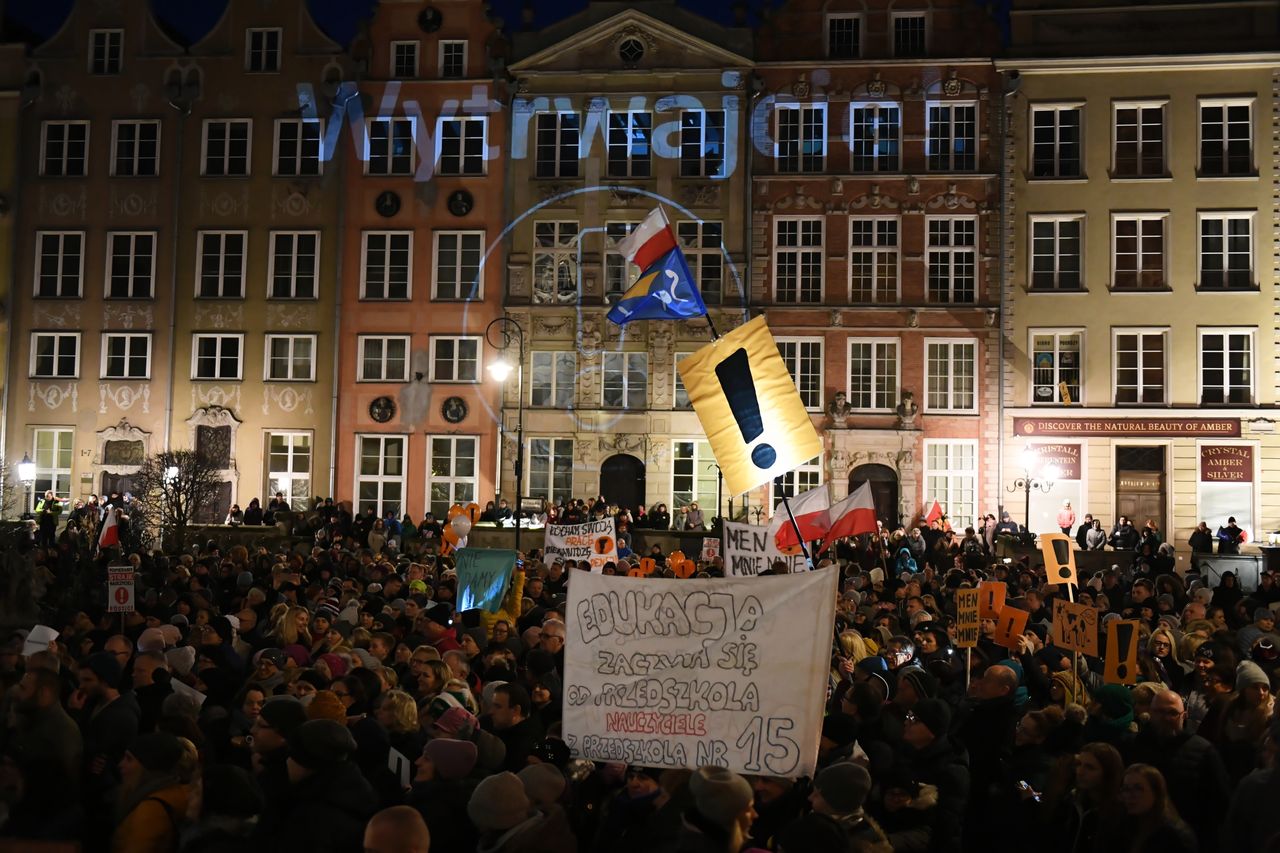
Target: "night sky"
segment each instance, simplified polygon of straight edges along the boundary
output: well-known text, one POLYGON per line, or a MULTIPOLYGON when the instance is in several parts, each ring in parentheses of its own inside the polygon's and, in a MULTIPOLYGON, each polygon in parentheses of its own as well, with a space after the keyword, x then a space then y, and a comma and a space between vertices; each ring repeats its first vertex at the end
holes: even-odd
MULTIPOLYGON (((226 4, 220 0, 151 0, 159 16, 174 29, 194 41, 216 24, 226 4)), ((377 0, 307 0, 320 26, 337 41, 345 45, 355 33, 358 21, 376 4, 377 0)), ((23 29, 46 37, 57 31, 75 0, 7 0, 7 14, 23 29)), ((544 27, 585 7, 588 0, 535 0, 535 27, 544 27)), ((680 0, 680 5, 726 24, 732 20, 732 4, 726 0, 680 0)), ((491 5, 495 13, 505 21, 509 32, 519 25, 523 0, 492 0, 491 5)), ((748 0, 753 13, 772 0, 748 0)))

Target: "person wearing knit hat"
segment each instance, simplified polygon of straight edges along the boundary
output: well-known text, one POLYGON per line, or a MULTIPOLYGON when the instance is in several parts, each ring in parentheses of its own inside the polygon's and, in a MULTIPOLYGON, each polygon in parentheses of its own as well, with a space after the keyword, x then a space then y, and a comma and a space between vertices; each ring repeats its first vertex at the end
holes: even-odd
POLYGON ((951 709, 945 702, 939 699, 931 698, 918 702, 907 717, 903 732, 904 740, 918 749, 936 739, 946 736, 949 730, 951 721, 951 709))
POLYGON ((306 708, 307 720, 328 720, 345 724, 347 716, 346 707, 338 696, 330 690, 317 690, 306 708))
POLYGON ((566 778, 558 768, 550 764, 540 763, 527 766, 517 774, 531 803, 538 808, 547 809, 559 802, 567 786, 566 778))
POLYGON ((137 642, 137 650, 141 652, 154 651, 163 652, 166 645, 165 636, 160 627, 148 628, 141 633, 137 642))
POLYGON ((840 762, 823 769, 815 778, 809 800, 815 812, 838 818, 859 812, 871 788, 872 782, 870 774, 862 765, 849 762, 840 762))
POLYGON ((139 736, 132 741, 119 764, 121 796, 119 814, 123 815, 111 838, 111 850, 170 850, 178 848, 178 823, 170 818, 171 814, 183 815, 187 809, 189 789, 180 777, 180 768, 188 755, 184 741, 172 734, 159 732, 139 736))
POLYGON ((288 740, 289 761, 307 770, 319 770, 348 761, 356 752, 356 743, 349 730, 345 725, 329 719, 312 719, 297 728, 288 740))
POLYGON ((1237 692, 1244 692, 1250 685, 1258 685, 1263 686, 1270 691, 1270 680, 1266 674, 1257 664, 1250 660, 1245 660, 1238 664, 1236 672, 1235 688, 1237 692))
POLYGON ((81 663, 81 673, 88 671, 103 686, 111 690, 119 689, 123 672, 118 660, 113 654, 106 652, 100 652, 89 656, 81 663))
POLYGON ((446 780, 461 780, 470 775, 475 768, 478 757, 477 746, 470 741, 445 737, 440 737, 429 741, 424 748, 422 756, 416 763, 418 767, 418 778, 421 782, 425 777, 446 780), (428 762, 431 766, 429 773, 424 769, 423 762, 428 762))
POLYGON ((467 813, 474 825, 483 833, 499 834, 508 832, 531 820, 532 806, 521 780, 512 772, 503 772, 486 777, 476 787, 467 805, 467 813))
POLYGON ((905 709, 909 709, 922 700, 934 698, 938 695, 938 680, 932 675, 924 670, 912 667, 899 671, 895 696, 894 704, 905 709))
POLYGON ((260 755, 283 749, 287 746, 287 740, 308 720, 307 709, 295 697, 275 696, 266 701, 252 727, 253 742, 252 751, 260 755))
POLYGON ((693 773, 688 783, 694 802, 694 811, 687 815, 679 849, 712 849, 715 845, 722 849, 740 849, 756 816, 753 805, 754 795, 751 785, 742 777, 728 769, 704 765, 693 773))

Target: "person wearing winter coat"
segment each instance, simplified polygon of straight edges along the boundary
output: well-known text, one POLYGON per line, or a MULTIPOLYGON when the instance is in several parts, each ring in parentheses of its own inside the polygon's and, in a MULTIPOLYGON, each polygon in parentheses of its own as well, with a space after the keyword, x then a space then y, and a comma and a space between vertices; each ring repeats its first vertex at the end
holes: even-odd
POLYGON ((951 721, 950 707, 942 700, 928 699, 916 704, 905 720, 902 738, 904 745, 900 758, 900 770, 923 785, 932 785, 938 792, 937 806, 932 810, 933 839, 931 849, 936 853, 955 853, 960 850, 964 817, 970 794, 969 755, 963 746, 952 741, 948 734, 951 721))
POLYGON ((753 790, 744 778, 724 768, 705 766, 696 770, 689 780, 689 790, 693 797, 693 806, 684 814, 684 825, 675 847, 664 849, 660 853, 737 853, 743 848, 755 817, 753 790))
POLYGON ((119 819, 111 840, 111 850, 115 853, 170 853, 177 850, 182 825, 185 819, 190 790, 181 777, 187 753, 182 740, 167 732, 140 735, 132 741, 120 763, 121 783, 117 813, 119 819))
POLYGON ((1126 817, 1104 841, 1104 850, 1128 853, 1196 853, 1197 847, 1195 835, 1181 818, 1169 797, 1163 776, 1157 768, 1144 764, 1133 764, 1126 769, 1120 789, 1120 801, 1126 817))
POLYGON ((1104 550, 1107 543, 1107 537, 1106 532, 1102 529, 1101 522, 1095 519, 1085 533, 1084 537, 1085 549, 1092 551, 1099 551, 1104 550))
POLYGON ((429 741, 415 762, 415 774, 407 803, 421 814, 429 830, 435 846, 441 850, 471 851, 477 847, 477 833, 471 822, 459 818, 465 811, 476 785, 475 775, 478 752, 476 745, 470 741, 444 737, 438 737, 429 741))
POLYGON ((480 835, 476 853, 577 853, 578 845, 564 810, 556 804, 545 811, 533 807, 519 777, 510 772, 502 772, 486 778, 477 785, 467 804, 467 813, 480 835))
POLYGON ((817 840, 830 836, 843 842, 844 849, 864 853, 894 853, 884 831, 863 807, 872 785, 871 775, 862 765, 849 762, 840 762, 826 767, 816 775, 809 799, 812 813, 788 826, 779 836, 779 849, 786 851, 801 851, 828 848, 817 840))

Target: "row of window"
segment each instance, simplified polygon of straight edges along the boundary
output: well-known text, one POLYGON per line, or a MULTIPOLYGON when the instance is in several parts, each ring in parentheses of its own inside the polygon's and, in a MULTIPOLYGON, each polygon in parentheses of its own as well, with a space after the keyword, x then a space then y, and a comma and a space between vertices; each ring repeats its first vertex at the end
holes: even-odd
MULTIPOLYGON (((838 59, 859 59, 866 49, 865 38, 864 15, 860 13, 827 14, 825 21, 827 57, 838 59)), ((921 57, 926 54, 928 39, 928 13, 924 11, 896 11, 891 13, 890 39, 888 44, 894 57, 903 58, 921 57)))

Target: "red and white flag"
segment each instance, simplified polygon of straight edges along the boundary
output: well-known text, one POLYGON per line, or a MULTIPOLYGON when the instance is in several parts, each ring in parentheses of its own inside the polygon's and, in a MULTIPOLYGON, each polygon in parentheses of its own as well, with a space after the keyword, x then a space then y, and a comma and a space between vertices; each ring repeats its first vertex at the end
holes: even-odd
POLYGON ((776 507, 771 529, 778 525, 774 534, 776 545, 780 550, 799 545, 801 541, 807 542, 824 538, 831 524, 828 486, 822 485, 789 500, 792 514, 795 518, 796 526, 791 525, 785 506, 776 507), (800 530, 801 538, 797 538, 796 527, 800 530))
POLYGON ((119 544, 119 532, 115 507, 108 507, 103 526, 100 532, 99 541, 99 547, 101 548, 113 546, 119 544))
POLYGON ((632 263, 645 270, 677 246, 675 235, 661 206, 654 209, 631 233, 618 244, 619 251, 632 263))
POLYGON ((832 507, 829 512, 832 522, 825 538, 824 549, 837 539, 850 536, 877 532, 877 522, 873 498, 869 483, 864 482, 849 496, 832 507))
POLYGON ((939 502, 935 500, 925 517, 926 524, 931 524, 936 520, 940 519, 944 514, 939 502))

